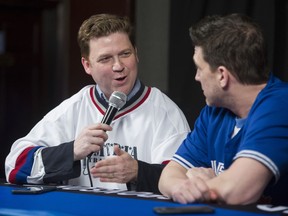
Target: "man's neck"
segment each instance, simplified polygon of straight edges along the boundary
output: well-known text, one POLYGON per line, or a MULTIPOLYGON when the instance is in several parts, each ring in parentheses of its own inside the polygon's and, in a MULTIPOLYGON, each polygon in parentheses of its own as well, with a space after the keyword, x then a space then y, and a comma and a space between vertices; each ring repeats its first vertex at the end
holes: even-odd
POLYGON ((233 91, 233 98, 230 102, 230 104, 227 108, 230 110, 240 118, 246 118, 259 93, 264 89, 267 84, 265 83, 266 84, 254 85, 242 85, 242 84, 235 87, 233 91))

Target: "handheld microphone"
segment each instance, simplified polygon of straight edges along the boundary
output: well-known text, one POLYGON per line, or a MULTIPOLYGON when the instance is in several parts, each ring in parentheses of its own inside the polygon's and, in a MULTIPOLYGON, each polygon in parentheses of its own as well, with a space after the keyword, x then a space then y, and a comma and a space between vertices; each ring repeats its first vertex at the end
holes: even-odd
MULTIPOLYGON (((101 121, 101 123, 104 123, 110 125, 116 114, 126 103, 127 99, 127 96, 123 93, 118 91, 114 91, 111 95, 109 99, 109 105, 101 121)), ((91 157, 93 153, 90 153, 88 156, 89 159, 91 157)))
POLYGON ((118 111, 119 110, 126 104, 127 96, 123 93, 118 91, 114 91, 111 95, 109 99, 109 105, 101 122, 102 123, 104 123, 110 125, 115 116, 118 111))

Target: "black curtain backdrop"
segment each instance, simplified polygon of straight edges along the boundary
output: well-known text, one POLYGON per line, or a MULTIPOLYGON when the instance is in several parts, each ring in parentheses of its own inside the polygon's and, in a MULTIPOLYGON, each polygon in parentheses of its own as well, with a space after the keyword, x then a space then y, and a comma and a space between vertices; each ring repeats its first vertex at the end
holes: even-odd
POLYGON ((268 46, 268 55, 271 71, 281 79, 288 81, 288 4, 288 0, 179 0, 171 0, 170 32, 169 69, 169 90, 168 94, 179 106, 184 112, 192 129, 197 117, 201 109, 205 104, 205 100, 199 83, 194 80, 195 68, 192 60, 193 50, 189 36, 189 27, 200 19, 207 15, 211 15, 215 14, 222 15, 233 13, 242 13, 252 17, 255 21, 259 23, 263 30, 268 46))

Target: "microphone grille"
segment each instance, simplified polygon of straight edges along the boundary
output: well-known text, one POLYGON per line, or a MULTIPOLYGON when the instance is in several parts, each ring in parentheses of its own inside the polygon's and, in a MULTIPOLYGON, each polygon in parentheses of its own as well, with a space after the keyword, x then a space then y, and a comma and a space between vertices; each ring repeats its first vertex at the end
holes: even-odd
POLYGON ((109 105, 110 105, 118 109, 118 110, 122 108, 125 104, 127 100, 127 98, 126 94, 123 93, 118 91, 114 91, 111 95, 109 99, 109 105))

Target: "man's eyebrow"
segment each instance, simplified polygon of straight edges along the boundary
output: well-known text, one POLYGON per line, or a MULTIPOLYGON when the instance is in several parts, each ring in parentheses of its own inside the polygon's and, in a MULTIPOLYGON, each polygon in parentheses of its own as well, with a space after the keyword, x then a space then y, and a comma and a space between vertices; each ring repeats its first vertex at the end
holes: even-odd
POLYGON ((118 53, 131 52, 132 52, 132 49, 131 48, 127 48, 122 50, 118 53))

